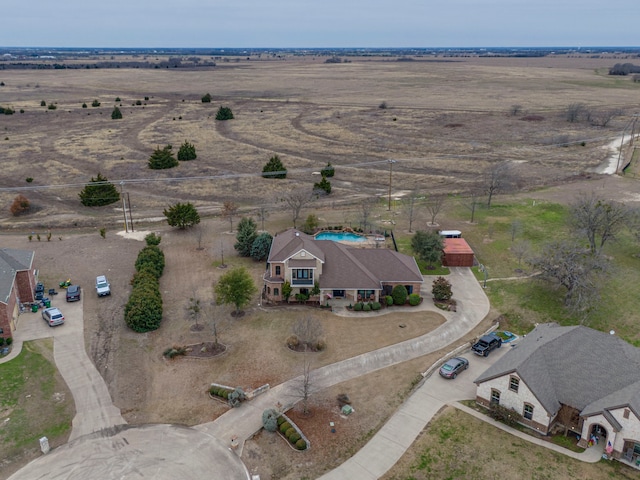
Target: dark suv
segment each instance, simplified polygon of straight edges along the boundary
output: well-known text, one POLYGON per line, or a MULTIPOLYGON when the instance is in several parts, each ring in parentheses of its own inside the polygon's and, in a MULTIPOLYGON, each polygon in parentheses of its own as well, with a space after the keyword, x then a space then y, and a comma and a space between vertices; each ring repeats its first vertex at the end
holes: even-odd
POLYGON ((502 343, 502 339, 494 334, 489 334, 481 337, 472 347, 473 352, 478 355, 482 356, 487 357, 491 351, 497 348, 500 348, 502 343))

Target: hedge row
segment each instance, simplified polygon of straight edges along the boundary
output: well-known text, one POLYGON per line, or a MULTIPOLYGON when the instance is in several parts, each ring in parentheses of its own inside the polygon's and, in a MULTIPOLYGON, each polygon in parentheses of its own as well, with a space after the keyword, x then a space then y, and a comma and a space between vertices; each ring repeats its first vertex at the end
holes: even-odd
POLYGON ((128 327, 137 332, 142 333, 156 330, 160 325, 162 319, 163 309, 162 297, 159 287, 159 279, 163 272, 165 264, 165 259, 162 250, 156 245, 148 245, 140 251, 135 264, 136 272, 131 281, 132 289, 129 299, 125 307, 125 321, 128 327))
POLYGON ((223 387, 214 386, 210 386, 209 393, 214 396, 224 399, 224 400, 228 400, 229 395, 234 391, 223 387))
POLYGON ((277 419, 278 429, 289 441, 297 450, 306 450, 308 447, 306 440, 301 436, 296 427, 289 422, 282 414, 277 419))

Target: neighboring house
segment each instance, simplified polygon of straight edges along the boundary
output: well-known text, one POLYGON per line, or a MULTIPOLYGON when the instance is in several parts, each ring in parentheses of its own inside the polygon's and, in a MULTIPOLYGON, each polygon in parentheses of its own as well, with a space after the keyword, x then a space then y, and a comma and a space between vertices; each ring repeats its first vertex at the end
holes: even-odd
POLYGON ((410 293, 420 294, 423 278, 414 258, 385 248, 355 248, 329 240, 318 240, 293 228, 275 236, 273 240, 267 263, 267 270, 263 277, 264 283, 263 296, 270 301, 283 301, 282 287, 285 282, 289 282, 292 288, 292 296, 298 293, 308 294, 317 282, 320 289, 318 301, 323 302, 331 298, 344 298, 352 301, 365 300, 380 301, 380 297, 389 294, 395 285, 404 285, 410 293))
POLYGON ((539 325, 500 359, 475 380, 477 386, 476 401, 487 407, 496 402, 523 415, 522 423, 546 435, 557 422, 580 436, 579 446, 587 447, 590 440, 595 439, 604 443, 606 451, 615 458, 634 463, 640 459, 640 350, 617 337, 582 326, 562 327, 553 323, 539 325))
POLYGON ((33 268, 34 252, 7 248, 1 248, 0 253, 0 336, 6 338, 11 336, 16 327, 16 322, 19 314, 21 302, 33 302, 36 283, 35 272, 33 268))

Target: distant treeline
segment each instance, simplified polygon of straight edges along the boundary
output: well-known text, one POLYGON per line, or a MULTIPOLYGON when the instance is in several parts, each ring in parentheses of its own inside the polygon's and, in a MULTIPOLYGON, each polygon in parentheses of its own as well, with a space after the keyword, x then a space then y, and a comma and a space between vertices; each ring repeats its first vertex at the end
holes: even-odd
POLYGON ((192 68, 215 67, 216 63, 212 61, 203 61, 199 59, 195 61, 187 61, 171 58, 170 59, 156 62, 142 61, 119 61, 115 60, 109 61, 102 61, 90 63, 55 63, 46 62, 38 63, 37 61, 25 62, 6 62, 0 63, 0 70, 19 69, 99 69, 130 68, 148 69, 155 68, 192 68))
POLYGON ((609 75, 626 75, 640 73, 640 67, 630 63, 623 63, 625 64, 618 63, 613 66, 609 71, 609 75))

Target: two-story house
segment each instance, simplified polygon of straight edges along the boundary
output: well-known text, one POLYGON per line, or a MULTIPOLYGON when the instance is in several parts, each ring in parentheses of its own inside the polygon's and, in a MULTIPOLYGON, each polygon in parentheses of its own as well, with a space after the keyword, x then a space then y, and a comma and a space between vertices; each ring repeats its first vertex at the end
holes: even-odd
POLYGON ((414 258, 385 248, 355 248, 329 240, 317 240, 312 236, 294 229, 290 229, 274 237, 267 262, 267 268, 263 278, 264 285, 263 294, 268 301, 278 302, 283 300, 282 285, 288 281, 292 288, 292 296, 298 293, 308 294, 317 282, 320 290, 318 301, 323 302, 332 298, 344 298, 354 302, 359 301, 380 301, 380 297, 389 294, 395 285, 404 285, 410 293, 420 294, 423 278, 414 258))

